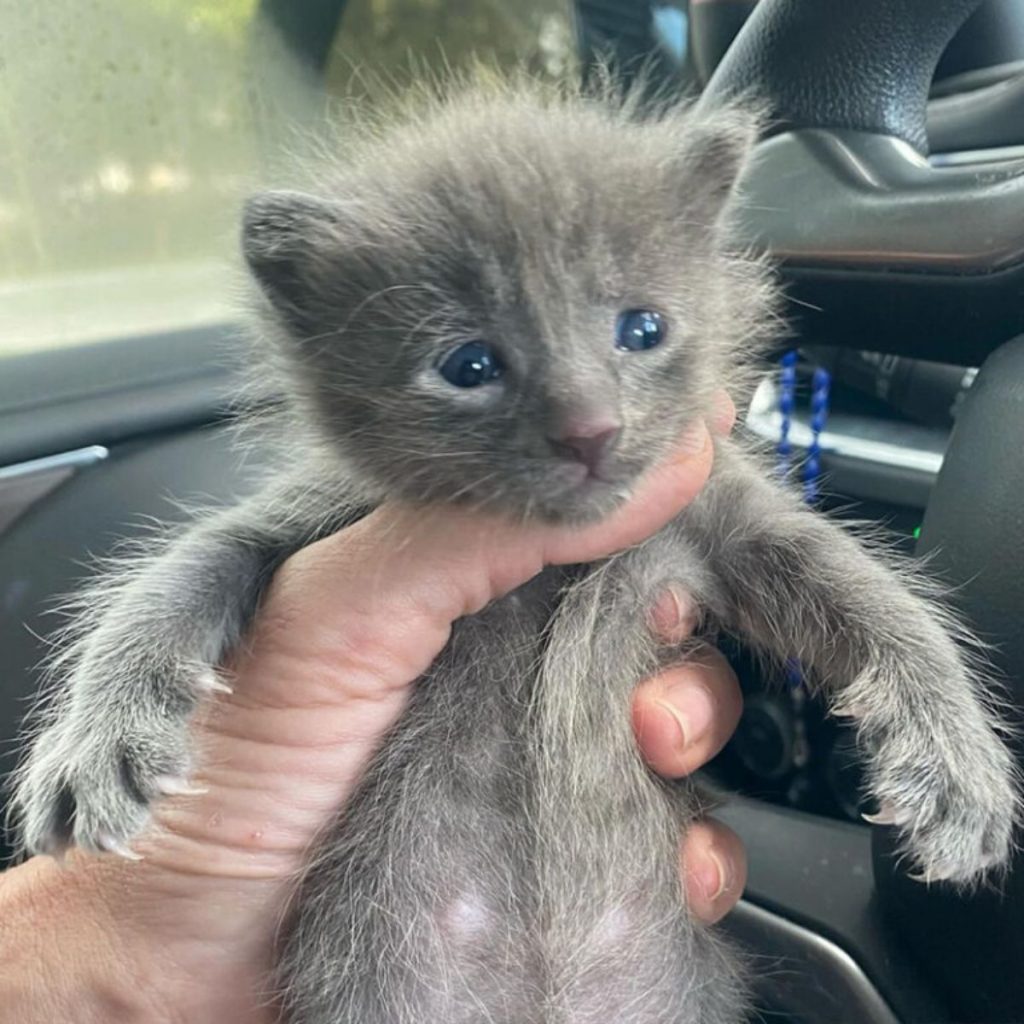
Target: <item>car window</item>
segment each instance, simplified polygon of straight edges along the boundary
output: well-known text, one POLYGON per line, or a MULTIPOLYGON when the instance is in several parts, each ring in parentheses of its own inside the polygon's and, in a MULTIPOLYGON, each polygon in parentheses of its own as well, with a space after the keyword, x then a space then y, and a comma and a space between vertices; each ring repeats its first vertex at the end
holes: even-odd
POLYGON ((560 73, 575 50, 569 2, 562 0, 369 0, 335 1, 340 15, 323 74, 295 47, 304 13, 326 5, 248 0, 53 0, 45 5, 0 1, 0 357, 223 322, 231 316, 232 267, 238 201, 259 180, 265 164, 326 110, 325 98, 359 96, 368 75, 399 86, 415 75, 462 64, 474 54, 504 64, 523 62, 540 73, 560 73))

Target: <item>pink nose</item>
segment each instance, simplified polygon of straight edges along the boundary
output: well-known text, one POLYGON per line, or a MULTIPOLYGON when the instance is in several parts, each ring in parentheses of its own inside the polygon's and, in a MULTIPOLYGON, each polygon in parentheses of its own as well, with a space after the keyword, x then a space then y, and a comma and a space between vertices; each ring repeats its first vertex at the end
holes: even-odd
POLYGON ((585 465, 592 473, 596 471, 602 460, 617 440, 621 429, 617 423, 609 425, 609 421, 603 421, 590 424, 572 424, 562 436, 549 438, 550 445, 557 454, 568 457, 585 465))

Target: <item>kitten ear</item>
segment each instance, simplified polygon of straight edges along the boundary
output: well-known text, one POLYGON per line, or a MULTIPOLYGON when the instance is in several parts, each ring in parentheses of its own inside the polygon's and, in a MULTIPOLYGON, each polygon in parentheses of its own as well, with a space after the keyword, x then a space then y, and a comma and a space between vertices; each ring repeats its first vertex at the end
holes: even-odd
POLYGON ((681 177, 687 189, 686 202, 697 208, 701 221, 716 226, 734 194, 738 182, 748 164, 750 156, 761 132, 762 120, 756 110, 738 107, 726 107, 699 113, 697 121, 688 127, 686 142, 682 154, 681 177))
POLYGON ((339 207, 331 201, 303 193, 288 191, 270 191, 250 197, 243 206, 241 242, 242 253, 251 271, 267 297, 285 320, 295 326, 304 326, 314 292, 312 278, 318 264, 330 250, 332 240, 336 242, 341 221, 339 207))

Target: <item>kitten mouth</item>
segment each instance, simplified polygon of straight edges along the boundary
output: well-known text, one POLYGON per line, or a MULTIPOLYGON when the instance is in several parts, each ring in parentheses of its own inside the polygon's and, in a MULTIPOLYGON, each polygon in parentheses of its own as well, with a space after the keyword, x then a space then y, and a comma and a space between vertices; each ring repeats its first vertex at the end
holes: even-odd
POLYGON ((558 473, 559 482, 570 495, 585 495, 610 491, 624 493, 629 491, 634 475, 627 472, 618 471, 607 465, 602 464, 590 466, 577 462, 559 464, 558 473))
POLYGON ((571 490, 576 490, 599 484, 605 484, 613 482, 607 477, 605 468, 601 466, 591 466, 580 462, 560 461, 557 465, 558 480, 571 490))
POLYGON ((630 460, 608 459, 599 460, 593 465, 570 459, 547 459, 541 467, 534 464, 524 500, 541 518, 549 521, 586 523, 602 519, 630 497, 638 477, 644 471, 630 460))
POLYGON ((548 483, 540 489, 540 493, 534 490, 534 506, 541 518, 551 522, 585 524, 602 520, 630 498, 635 478, 632 474, 619 472, 613 474, 608 467, 600 466, 595 470, 580 464, 560 464, 548 474, 548 483))
POLYGON ((612 482, 606 478, 603 467, 597 466, 597 467, 585 465, 581 463, 575 463, 571 465, 571 478, 573 485, 577 487, 584 486, 595 483, 608 483, 612 482))

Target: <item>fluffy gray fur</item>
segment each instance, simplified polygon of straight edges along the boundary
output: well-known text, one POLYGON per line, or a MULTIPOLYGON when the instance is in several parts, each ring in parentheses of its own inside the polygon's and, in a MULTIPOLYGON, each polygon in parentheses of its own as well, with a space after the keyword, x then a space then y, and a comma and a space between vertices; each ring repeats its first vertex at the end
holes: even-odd
MULTIPOLYGON (((673 106, 643 116, 634 105, 522 85, 466 89, 358 142, 322 177, 317 195, 276 192, 251 199, 244 216, 243 251, 259 290, 258 376, 281 383, 287 400, 261 429, 288 443, 282 467, 253 499, 202 518, 93 590, 55 670, 63 681, 17 780, 15 807, 27 851, 53 851, 69 844, 118 852, 148 824, 150 806, 191 771, 185 725, 256 610, 265 583, 288 554, 354 520, 379 501, 467 502, 518 517, 581 522, 606 515, 675 443, 687 422, 710 413, 715 388, 742 389, 773 321, 773 290, 759 261, 728 252, 729 199, 756 136, 756 119, 737 108, 705 114, 673 106), (550 441, 571 417, 611 413, 623 429, 598 478, 582 483, 550 441), (457 343, 478 337, 498 345, 509 369, 499 384, 459 391, 437 375, 437 361, 457 343), (617 313, 631 306, 658 309, 671 327, 665 344, 646 352, 620 352, 612 344, 617 313)), ((678 877, 678 834, 698 811, 693 791, 656 779, 638 759, 627 709, 635 682, 680 652, 658 648, 645 616, 660 588, 674 582, 697 596, 708 632, 730 630, 773 661, 797 655, 835 713, 857 719, 872 792, 901 831, 904 852, 927 878, 966 883, 1007 862, 1018 805, 1010 760, 980 678, 958 642, 965 634, 920 578, 807 508, 734 441, 718 441, 713 477, 695 502, 654 538, 599 565, 549 571, 461 623, 376 757, 358 791, 312 851, 281 950, 277 980, 286 1018, 294 1024, 608 1024, 738 1024, 745 1006, 737 959, 687 913, 678 877)))

